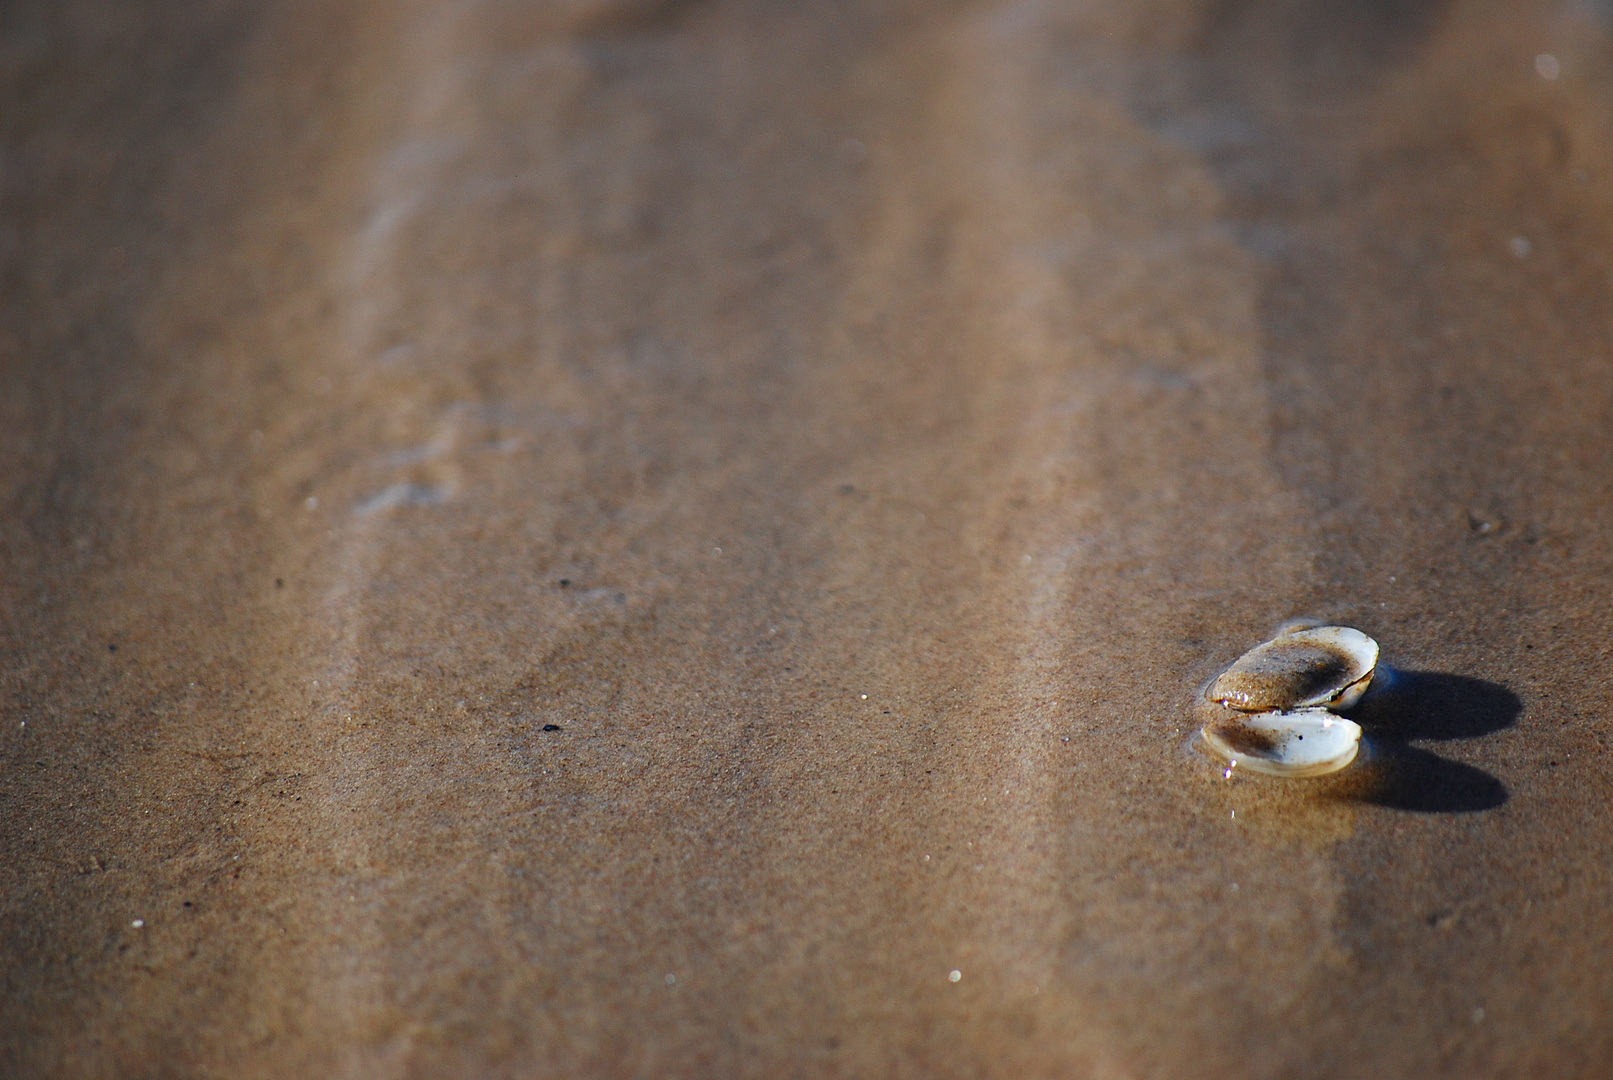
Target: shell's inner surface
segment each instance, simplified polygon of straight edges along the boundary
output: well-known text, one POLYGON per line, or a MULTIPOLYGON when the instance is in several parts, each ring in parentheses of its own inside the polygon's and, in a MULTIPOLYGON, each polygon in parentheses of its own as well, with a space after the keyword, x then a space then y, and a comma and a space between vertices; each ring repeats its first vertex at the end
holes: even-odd
POLYGON ((1356 702, 1369 684, 1378 658, 1378 645, 1372 638, 1350 627, 1323 626, 1287 632, 1248 651, 1214 681, 1206 693, 1207 699, 1248 713, 1316 707, 1347 708, 1356 702))
POLYGON ((1312 777, 1330 774, 1350 765, 1358 753, 1362 729, 1358 725, 1323 708, 1309 708, 1292 711, 1275 711, 1253 714, 1230 713, 1205 724, 1202 731, 1204 741, 1214 752, 1239 768, 1284 777, 1312 777))

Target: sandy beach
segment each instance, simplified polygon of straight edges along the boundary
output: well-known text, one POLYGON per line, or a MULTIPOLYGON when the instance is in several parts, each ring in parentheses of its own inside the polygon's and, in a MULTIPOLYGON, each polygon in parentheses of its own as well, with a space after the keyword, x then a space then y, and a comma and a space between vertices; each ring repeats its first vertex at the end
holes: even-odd
POLYGON ((1602 2, 1502 0, 213 0, 16 0, 0 16, 0 1075, 21 1078, 1374 1078, 1608 1077, 1613 1059, 1613 16, 1602 2), (1323 780, 1231 776, 1194 745, 1201 688, 1240 654, 1296 615, 1355 625, 1378 640, 1394 681, 1362 704, 1363 760, 1323 780))

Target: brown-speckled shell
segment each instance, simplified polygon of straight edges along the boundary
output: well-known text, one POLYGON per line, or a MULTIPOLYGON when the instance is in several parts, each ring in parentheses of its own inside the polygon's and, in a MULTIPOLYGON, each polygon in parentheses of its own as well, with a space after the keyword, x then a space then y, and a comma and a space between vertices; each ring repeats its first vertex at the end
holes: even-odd
POLYGON ((1285 633, 1248 651, 1212 683, 1206 692, 1207 699, 1244 712, 1293 710, 1318 706, 1335 709, 1347 708, 1358 700, 1372 679, 1379 651, 1376 641, 1356 629, 1338 626, 1322 626, 1285 633))

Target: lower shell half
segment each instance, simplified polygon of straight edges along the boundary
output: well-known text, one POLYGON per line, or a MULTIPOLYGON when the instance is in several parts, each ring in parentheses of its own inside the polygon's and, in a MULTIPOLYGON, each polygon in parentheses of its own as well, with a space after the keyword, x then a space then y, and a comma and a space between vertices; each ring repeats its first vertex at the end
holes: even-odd
POLYGON ((1205 723, 1201 732, 1206 747, 1237 768, 1287 778, 1319 777, 1339 771, 1355 760, 1360 746, 1361 728, 1355 723, 1321 707, 1289 711, 1276 711, 1250 714, 1227 713, 1205 723))

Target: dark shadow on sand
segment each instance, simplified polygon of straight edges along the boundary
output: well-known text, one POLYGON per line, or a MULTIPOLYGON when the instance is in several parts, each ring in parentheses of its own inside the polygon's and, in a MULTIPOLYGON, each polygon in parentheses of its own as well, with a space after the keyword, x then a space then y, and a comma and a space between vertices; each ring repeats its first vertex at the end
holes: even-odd
POLYGON ((1363 800, 1390 808, 1423 813, 1464 813, 1493 809, 1504 804, 1510 796, 1501 781, 1483 770, 1442 757, 1411 743, 1426 740, 1440 741, 1481 737, 1512 725, 1522 710, 1521 700, 1505 687, 1483 680, 1445 673, 1395 670, 1387 684, 1375 689, 1349 714, 1362 728, 1368 744, 1375 781, 1363 800))

